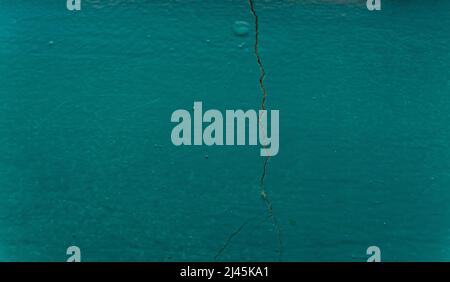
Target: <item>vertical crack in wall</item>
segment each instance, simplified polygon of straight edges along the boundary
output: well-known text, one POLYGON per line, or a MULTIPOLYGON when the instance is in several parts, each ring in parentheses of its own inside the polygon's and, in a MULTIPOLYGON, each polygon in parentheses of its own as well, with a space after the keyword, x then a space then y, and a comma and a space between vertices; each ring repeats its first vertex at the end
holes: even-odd
POLYGON ((262 103, 261 107, 263 111, 266 109, 266 105, 267 92, 264 85, 264 81, 266 74, 261 58, 259 54, 259 18, 255 11, 254 6, 253 0, 248 0, 250 7, 251 13, 253 14, 255 22, 255 34, 254 51, 261 74, 260 75, 259 81, 260 87, 262 91, 263 96, 262 99, 262 103))
MULTIPOLYGON (((268 163, 271 156, 267 156, 264 161, 262 172, 260 177, 259 188, 260 194, 268 211, 268 217, 264 217, 264 221, 270 218, 277 232, 279 249, 279 260, 281 261, 283 253, 283 244, 281 228, 276 217, 274 216, 273 211, 272 204, 265 189, 265 178, 266 176, 268 163)), ((254 18, 255 32, 254 53, 256 57, 258 65, 260 69, 259 85, 262 93, 261 109, 266 111, 266 106, 267 92, 264 84, 264 80, 266 75, 265 69, 262 63, 261 57, 259 53, 259 19, 254 6, 253 0, 248 0, 251 12, 254 18)), ((216 260, 220 257, 227 248, 233 239, 235 237, 253 220, 258 217, 254 217, 247 220, 238 227, 233 233, 229 235, 225 243, 217 253, 214 258, 216 260)), ((264 113, 260 113, 258 121, 264 139, 266 136, 262 122, 262 117, 264 113)), ((263 145, 266 150, 267 145, 263 145)))
MULTIPOLYGON (((265 178, 267 171, 267 166, 270 159, 270 154, 265 158, 259 184, 260 194, 266 206, 268 213, 269 217, 272 221, 275 228, 277 232, 279 248, 279 256, 281 261, 283 251, 283 247, 282 234, 280 226, 276 217, 274 216, 272 204, 265 189, 265 178)), ((259 18, 255 10, 253 0, 248 0, 249 5, 251 13, 253 14, 255 27, 255 32, 254 53, 257 59, 257 63, 260 69, 259 85, 261 89, 262 95, 261 109, 266 111, 266 105, 267 93, 266 89, 264 85, 264 81, 266 74, 264 66, 262 63, 261 57, 259 53, 259 18)), ((262 116, 265 112, 262 112, 259 117, 260 131, 261 129, 264 137, 265 137, 264 127, 262 124, 262 116)), ((263 146, 266 148, 266 145, 263 146)))

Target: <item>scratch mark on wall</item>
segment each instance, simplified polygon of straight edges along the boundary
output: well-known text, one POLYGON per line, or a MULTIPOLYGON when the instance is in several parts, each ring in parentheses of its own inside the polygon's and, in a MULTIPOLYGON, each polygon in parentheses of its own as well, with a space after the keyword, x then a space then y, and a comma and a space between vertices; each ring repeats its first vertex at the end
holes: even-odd
POLYGON ((225 243, 217 253, 214 258, 214 260, 217 260, 229 246, 233 238, 239 234, 254 218, 249 218, 251 219, 246 220, 236 231, 229 235, 225 243))

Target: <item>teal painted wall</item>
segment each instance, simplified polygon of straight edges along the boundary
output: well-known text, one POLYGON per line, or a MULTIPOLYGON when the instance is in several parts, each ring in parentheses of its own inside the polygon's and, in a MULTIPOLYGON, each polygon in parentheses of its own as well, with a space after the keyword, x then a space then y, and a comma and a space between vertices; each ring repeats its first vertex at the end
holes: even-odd
MULTIPOLYGON (((258 185, 264 159, 259 156, 259 147, 198 146, 176 147, 171 143, 171 114, 176 109, 192 107, 194 101, 202 101, 205 109, 258 109, 261 105, 261 94, 258 83, 259 71, 253 51, 254 37, 253 20, 247 1, 84 1, 80 12, 67 12, 64 1, 34 1, 0 0, 0 261, 65 261, 67 246, 80 246, 83 261, 211 261, 232 233, 248 220, 248 224, 233 239, 218 260, 272 261, 280 259, 277 230, 267 217, 267 210, 260 196, 258 185), (250 27, 249 35, 239 36, 233 32, 234 21, 247 21, 250 27)), ((366 261, 366 248, 373 245, 381 247, 383 261, 450 261, 450 35, 450 1, 383 1, 383 11, 369 13, 363 1, 254 1, 260 22, 259 49, 266 71, 267 108, 280 110, 280 153, 269 161, 264 184, 283 235, 283 261, 366 261)))

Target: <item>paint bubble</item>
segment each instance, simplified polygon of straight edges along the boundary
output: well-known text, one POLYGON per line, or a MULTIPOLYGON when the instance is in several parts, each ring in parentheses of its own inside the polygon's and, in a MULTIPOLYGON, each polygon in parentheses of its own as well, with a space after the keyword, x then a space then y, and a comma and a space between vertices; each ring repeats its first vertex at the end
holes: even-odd
POLYGON ((249 24, 245 21, 235 21, 234 25, 233 26, 234 33, 239 36, 246 36, 249 32, 249 24))

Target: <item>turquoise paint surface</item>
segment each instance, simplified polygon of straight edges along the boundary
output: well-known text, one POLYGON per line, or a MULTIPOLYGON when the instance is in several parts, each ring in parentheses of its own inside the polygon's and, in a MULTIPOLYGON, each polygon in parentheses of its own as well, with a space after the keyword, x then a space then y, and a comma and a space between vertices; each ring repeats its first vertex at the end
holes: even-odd
MULTIPOLYGON (((32 1, 0 0, 0 261, 66 261, 66 248, 72 245, 80 246, 83 261, 211 261, 232 233, 248 219, 255 217, 232 241, 218 260, 259 261, 279 260, 277 232, 270 221, 263 221, 267 211, 260 197, 258 183, 263 163, 258 147, 176 147, 172 145, 170 116, 175 109, 190 109, 195 101, 202 101, 206 109, 258 109, 261 105, 261 94, 258 83, 259 71, 253 51, 254 38, 253 19, 246 1, 83 1, 81 12, 67 12, 64 1, 32 1), (234 21, 247 21, 250 28, 248 36, 233 33, 234 21)), ((271 159, 267 169, 266 188, 282 231, 283 261, 365 261, 367 246, 380 246, 384 261, 450 261, 450 35, 450 3, 446 1, 383 1, 382 12, 368 12, 363 1, 254 1, 260 21, 260 52, 267 74, 268 108, 280 110, 280 153, 271 159)))

